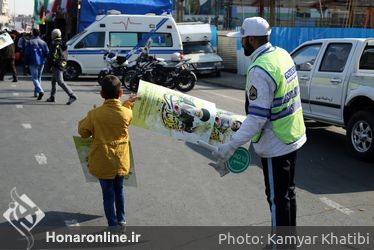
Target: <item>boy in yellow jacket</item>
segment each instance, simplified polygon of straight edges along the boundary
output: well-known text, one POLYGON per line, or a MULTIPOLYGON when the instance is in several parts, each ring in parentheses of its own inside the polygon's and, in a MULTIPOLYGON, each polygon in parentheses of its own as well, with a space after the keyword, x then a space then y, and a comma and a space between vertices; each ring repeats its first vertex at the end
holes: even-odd
POLYGON ((101 95, 105 100, 103 105, 88 112, 87 116, 79 122, 78 133, 84 138, 92 136, 93 140, 88 159, 88 167, 91 174, 99 179, 102 190, 104 210, 109 226, 125 226, 126 222, 125 217, 125 205, 124 176, 128 174, 130 170, 129 142, 128 129, 132 119, 132 107, 137 98, 136 94, 130 94, 129 99, 122 104, 119 98, 122 96, 121 83, 117 76, 109 75, 103 79, 102 84, 101 95))

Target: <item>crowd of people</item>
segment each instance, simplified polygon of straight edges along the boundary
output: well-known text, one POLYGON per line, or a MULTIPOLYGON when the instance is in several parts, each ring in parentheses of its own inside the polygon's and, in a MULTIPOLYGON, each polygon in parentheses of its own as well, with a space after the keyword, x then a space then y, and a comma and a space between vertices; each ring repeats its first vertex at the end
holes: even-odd
POLYGON ((1 62, 0 73, 0 81, 4 81, 4 76, 9 68, 13 77, 13 82, 18 82, 18 77, 16 67, 16 59, 22 64, 23 74, 26 75, 31 74, 32 81, 34 85, 34 96, 39 100, 43 99, 44 93, 41 83, 43 71, 45 67, 52 72, 51 89, 50 97, 45 102, 55 102, 56 84, 58 84, 67 94, 69 98, 66 104, 69 105, 78 99, 77 98, 73 91, 68 87, 63 78, 63 73, 67 64, 67 57, 65 52, 67 48, 66 44, 62 41, 60 29, 54 29, 51 34, 51 40, 48 45, 42 38, 39 29, 33 29, 31 33, 25 33, 21 34, 15 31, 8 32, 13 40, 13 44, 0 49, 0 58, 1 62))

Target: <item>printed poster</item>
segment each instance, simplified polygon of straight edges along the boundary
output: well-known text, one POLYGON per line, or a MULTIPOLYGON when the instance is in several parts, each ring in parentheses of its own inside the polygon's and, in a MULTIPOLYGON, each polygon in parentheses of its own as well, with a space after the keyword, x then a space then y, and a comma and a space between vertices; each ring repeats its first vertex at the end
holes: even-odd
POLYGON ((154 131, 196 144, 198 140, 206 142, 212 145, 218 145, 229 141, 234 134, 240 127, 246 116, 244 116, 216 108, 215 104, 204 100, 144 81, 140 81, 139 88, 137 94, 141 99, 135 103, 133 110, 133 118, 132 125, 154 131))
POLYGON ((11 37, 8 33, 2 33, 4 34, 0 34, 0 49, 1 49, 10 45, 13 43, 13 39, 11 37))
POLYGON ((213 130, 209 139, 209 144, 213 145, 217 145, 225 143, 230 141, 232 139, 231 138, 240 127, 242 123, 246 117, 244 116, 235 114, 231 112, 219 109, 217 109, 213 127, 213 130))
POLYGON ((216 111, 215 104, 198 98, 194 97, 166 88, 150 83, 141 80, 137 94, 141 99, 135 103, 133 110, 133 118, 132 125, 154 131, 171 136, 176 139, 179 139, 194 143, 198 140, 208 142, 212 132, 216 111))
MULTIPOLYGON (((81 165, 85 178, 87 182, 97 182, 98 180, 97 178, 93 176, 89 173, 87 165, 88 163, 88 157, 90 149, 92 142, 92 137, 88 138, 83 138, 79 136, 73 136, 74 143, 76 148, 81 165)), ((137 187, 137 184, 135 170, 134 157, 133 159, 132 149, 130 141, 129 140, 130 162, 130 171, 129 175, 125 176, 125 186, 132 186, 137 187)))

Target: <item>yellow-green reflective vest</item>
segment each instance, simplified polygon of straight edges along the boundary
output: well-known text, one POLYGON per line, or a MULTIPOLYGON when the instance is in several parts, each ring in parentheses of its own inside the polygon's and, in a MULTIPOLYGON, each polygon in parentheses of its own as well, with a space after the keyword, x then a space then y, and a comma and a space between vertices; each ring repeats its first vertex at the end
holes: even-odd
MULTIPOLYGON (((305 126, 302 112, 300 96, 300 92, 296 69, 293 61, 289 54, 283 49, 277 47, 272 51, 266 52, 255 59, 255 61, 249 66, 248 73, 253 67, 258 67, 264 70, 273 80, 276 86, 274 97, 268 119, 269 118, 272 124, 272 130, 277 137, 285 144, 289 144, 293 143, 302 137, 305 133, 305 126)), ((257 143, 260 139, 262 131, 259 131, 252 139, 252 143, 257 143)))

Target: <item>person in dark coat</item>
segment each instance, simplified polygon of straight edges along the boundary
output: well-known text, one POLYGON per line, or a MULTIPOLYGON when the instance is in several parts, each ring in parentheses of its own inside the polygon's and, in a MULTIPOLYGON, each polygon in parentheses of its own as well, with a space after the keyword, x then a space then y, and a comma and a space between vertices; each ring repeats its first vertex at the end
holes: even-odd
POLYGON ((23 33, 21 37, 18 39, 17 46, 18 47, 21 54, 21 58, 22 64, 23 73, 24 75, 28 75, 29 71, 29 68, 26 60, 24 54, 25 56, 25 49, 27 45, 31 39, 31 35, 28 33, 23 33))
POLYGON ((77 97, 64 81, 63 77, 63 73, 65 69, 67 64, 67 59, 65 53, 67 48, 66 44, 62 40, 61 35, 61 31, 58 29, 54 29, 52 32, 52 41, 50 49, 49 64, 52 68, 52 79, 51 83, 52 85, 51 94, 47 101, 48 102, 55 102, 56 87, 56 83, 64 90, 69 97, 68 102, 65 104, 69 105, 78 99, 77 97))
MULTIPOLYGON (((13 42, 12 44, 2 49, 1 48, 0 55, 1 60, 0 69, 0 81, 2 81, 4 80, 4 76, 6 73, 8 67, 11 69, 13 77, 13 82, 17 82, 18 81, 16 68, 15 65, 15 46, 13 42)), ((16 37, 12 36, 13 40, 16 37)))

